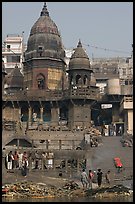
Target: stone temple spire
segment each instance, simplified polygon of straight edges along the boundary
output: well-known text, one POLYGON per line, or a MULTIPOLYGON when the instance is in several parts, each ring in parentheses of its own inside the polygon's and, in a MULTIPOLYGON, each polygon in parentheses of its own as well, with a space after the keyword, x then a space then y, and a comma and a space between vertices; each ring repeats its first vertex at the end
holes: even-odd
POLYGON ((77 46, 78 47, 82 47, 82 44, 80 38, 77 46))
POLYGON ((48 13, 46 2, 44 2, 44 5, 42 10, 40 16, 49 16, 49 11, 48 13))

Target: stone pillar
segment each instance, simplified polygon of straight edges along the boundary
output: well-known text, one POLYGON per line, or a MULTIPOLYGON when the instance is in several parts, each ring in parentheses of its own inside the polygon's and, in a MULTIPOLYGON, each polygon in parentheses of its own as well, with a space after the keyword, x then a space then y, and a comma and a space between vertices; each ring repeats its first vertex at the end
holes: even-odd
POLYGON ((76 141, 72 140, 72 149, 75 149, 75 142, 76 141))
POLYGON ((55 127, 56 126, 58 126, 59 122, 59 108, 57 107, 52 107, 51 110, 51 125, 55 127))
POLYGON ((81 129, 85 129, 90 127, 91 121, 91 111, 90 104, 86 104, 82 105, 78 104, 73 104, 72 101, 69 105, 69 111, 68 115, 69 121, 68 120, 69 124, 69 128, 72 130, 77 128, 81 129))
POLYGON ((80 159, 78 157, 77 162, 77 173, 79 173, 79 165, 80 159))
POLYGON ((65 163, 65 170, 67 174, 68 171, 68 160, 66 158, 65 163))
POLYGON ((59 140, 59 151, 61 148, 61 140, 59 140))
POLYGON ((19 108, 19 120, 21 123, 21 108, 19 108))
POLYGON ((17 149, 19 149, 19 139, 17 139, 17 149))
POLYGON ((32 122, 32 108, 30 106, 29 111, 29 116, 28 121, 31 122, 32 122))
POLYGON ((42 158, 41 161, 41 169, 44 170, 44 158, 42 158))
POLYGON ((53 157, 53 170, 55 170, 55 159, 53 157))
POLYGON ((43 107, 41 107, 40 110, 40 121, 43 122, 43 107))
POLYGON ((46 148, 48 151, 49 147, 49 143, 47 139, 46 141, 46 148))
POLYGON ((34 144, 34 140, 32 140, 32 150, 33 152, 34 144))
POLYGON ((120 116, 119 111, 119 106, 115 104, 112 104, 112 122, 118 122, 119 120, 119 116, 120 118, 119 114, 120 116))

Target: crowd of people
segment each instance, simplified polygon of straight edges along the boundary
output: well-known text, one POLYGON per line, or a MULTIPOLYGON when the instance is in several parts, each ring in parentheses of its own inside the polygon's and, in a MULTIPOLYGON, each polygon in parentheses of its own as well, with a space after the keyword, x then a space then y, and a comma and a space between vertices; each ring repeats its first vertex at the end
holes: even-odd
MULTIPOLYGON (((38 169, 39 167, 39 159, 40 161, 39 155, 37 151, 33 154, 35 155, 29 154, 28 156, 28 154, 25 150, 23 153, 20 151, 15 150, 13 154, 13 151, 9 151, 9 153, 5 154, 5 166, 7 170, 7 172, 12 172, 13 169, 20 169, 21 171, 22 176, 26 177, 28 172, 29 166, 29 157, 33 158, 35 162, 35 169, 38 169)), ((95 183, 95 180, 98 185, 98 187, 101 187, 103 179, 103 175, 105 179, 107 184, 110 184, 110 176, 111 172, 109 169, 104 175, 101 169, 98 169, 96 173, 96 171, 93 171, 90 169, 87 174, 86 172, 86 168, 83 168, 81 174, 81 182, 84 189, 86 188, 93 189, 93 183, 95 183)), ((43 168, 46 169, 50 166, 48 165, 52 166, 53 162, 52 161, 54 156, 52 152, 50 153, 42 152, 41 156, 42 160, 43 168), (51 162, 47 162, 47 167, 46 165, 46 161, 50 161, 51 162), (50 158, 49 159, 49 160, 46 159, 50 158)))
POLYGON ((29 165, 28 160, 28 155, 24 150, 23 154, 22 152, 17 152, 16 149, 14 153, 11 151, 5 155, 5 166, 8 171, 6 172, 11 172, 13 168, 14 169, 18 169, 22 170, 22 175, 26 177, 27 176, 28 166, 29 165))
POLYGON ((32 152, 27 153, 26 151, 22 152, 22 151, 15 150, 14 152, 12 151, 7 152, 9 153, 5 153, 3 150, 3 156, 5 159, 5 166, 7 170, 7 174, 8 173, 12 172, 13 169, 16 169, 21 170, 23 176, 27 176, 28 171, 29 167, 30 164, 31 166, 31 168, 34 169, 41 169, 43 164, 43 169, 49 169, 53 167, 53 158, 54 156, 52 152, 45 152, 39 153, 38 151, 32 152))
MULTIPOLYGON (((92 189, 93 187, 93 185, 94 181, 93 183, 95 176, 97 181, 98 187, 101 187, 102 182, 103 178, 102 180, 103 176, 103 173, 101 169, 97 169, 99 170, 97 172, 93 171, 90 169, 87 175, 85 168, 84 170, 83 168, 81 175, 81 182, 84 189, 86 188, 87 190, 87 188, 92 189)), ((110 170, 108 170, 105 174, 106 183, 109 184, 110 184, 110 170)))

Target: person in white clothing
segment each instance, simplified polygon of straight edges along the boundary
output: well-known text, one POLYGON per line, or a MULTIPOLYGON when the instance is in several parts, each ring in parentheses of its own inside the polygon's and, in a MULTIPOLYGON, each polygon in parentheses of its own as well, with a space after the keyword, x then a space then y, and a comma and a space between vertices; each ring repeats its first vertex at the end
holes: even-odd
POLYGON ((7 169, 10 170, 13 168, 13 162, 14 158, 11 150, 7 156, 7 169))
POLYGON ((22 167, 23 154, 24 153, 19 152, 18 154, 19 158, 18 163, 19 161, 19 169, 23 168, 22 167))
POLYGON ((86 172, 85 173, 85 169, 84 168, 81 174, 81 181, 84 189, 85 186, 87 189, 88 181, 88 176, 86 172))

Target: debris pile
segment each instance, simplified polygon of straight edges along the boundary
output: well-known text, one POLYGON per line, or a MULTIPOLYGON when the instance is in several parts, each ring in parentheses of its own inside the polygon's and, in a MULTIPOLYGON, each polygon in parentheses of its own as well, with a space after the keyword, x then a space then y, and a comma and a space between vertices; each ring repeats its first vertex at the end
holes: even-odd
POLYGON ((44 184, 45 185, 41 184, 37 184, 30 182, 21 182, 23 183, 19 183, 9 184, 4 187, 7 189, 6 195, 5 193, 4 196, 8 196, 25 197, 43 197, 41 196, 47 197, 54 196, 54 191, 55 193, 54 189, 50 188, 49 188, 44 184))
POLYGON ((50 198, 55 197, 74 196, 83 196, 102 197, 106 197, 120 195, 124 196, 125 195, 131 195, 133 191, 122 185, 115 186, 111 187, 107 187, 97 188, 92 190, 90 189, 86 189, 84 190, 80 188, 78 184, 73 181, 70 181, 67 183, 62 187, 60 187, 58 188, 52 185, 47 185, 43 183, 38 183, 26 182, 10 184, 6 185, 2 187, 2 190, 6 189, 5 193, 2 194, 2 196, 9 197, 19 197, 41 198, 50 198))
POLYGON ((63 189, 75 190, 80 188, 77 183, 76 184, 73 180, 71 181, 70 181, 63 186, 63 189))
POLYGON ((88 130, 87 131, 85 134, 85 138, 87 139, 85 139, 87 142, 88 144, 89 142, 87 138, 89 137, 90 139, 90 146, 93 147, 98 147, 101 143, 102 145, 102 137, 101 132, 97 129, 93 127, 92 127, 88 130))
POLYGON ((86 134, 87 133, 88 133, 92 136, 101 136, 101 133, 97 128, 91 127, 87 130, 86 134))
POLYGON ((126 187, 122 185, 114 185, 116 186, 109 187, 105 187, 98 189, 94 189, 91 191, 92 190, 87 190, 86 195, 89 196, 96 197, 94 198, 101 197, 99 198, 103 197, 118 196, 128 196, 132 194, 133 192, 133 191, 126 187))
POLYGON ((125 147, 132 147, 133 145, 133 135, 124 135, 121 140, 122 146, 125 147))
POLYGON ((15 196, 16 197, 27 197, 36 198, 52 197, 56 197, 67 196, 70 192, 74 190, 79 189, 78 183, 77 185, 74 181, 69 181, 69 183, 66 183, 63 187, 59 188, 54 187, 56 186, 50 185, 47 186, 47 185, 43 183, 38 183, 26 182, 10 184, 6 185, 2 187, 3 196, 7 197, 11 196, 11 197, 15 196))

